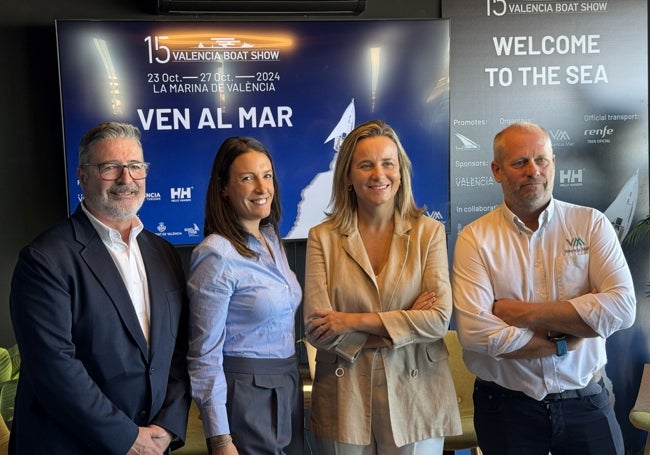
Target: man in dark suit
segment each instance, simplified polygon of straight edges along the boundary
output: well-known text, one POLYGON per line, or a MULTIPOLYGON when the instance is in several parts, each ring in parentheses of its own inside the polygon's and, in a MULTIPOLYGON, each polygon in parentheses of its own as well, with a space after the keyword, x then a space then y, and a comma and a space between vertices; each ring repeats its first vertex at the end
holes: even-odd
POLYGON ((149 166, 144 161, 139 130, 130 124, 106 123, 95 126, 82 139, 79 152, 78 180, 84 195, 83 201, 69 219, 47 230, 21 251, 11 284, 10 308, 13 326, 21 354, 21 366, 10 445, 11 454, 159 454, 182 445, 185 435, 190 398, 185 356, 187 351, 187 302, 183 269, 177 253, 171 244, 144 229, 136 214, 145 199, 145 179, 149 166))

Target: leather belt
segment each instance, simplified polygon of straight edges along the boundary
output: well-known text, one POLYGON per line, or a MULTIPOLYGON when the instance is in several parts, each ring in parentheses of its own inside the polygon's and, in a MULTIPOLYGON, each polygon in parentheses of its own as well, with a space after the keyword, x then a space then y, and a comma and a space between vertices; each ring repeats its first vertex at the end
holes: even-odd
MULTIPOLYGON (((583 389, 568 390, 561 392, 548 394, 539 401, 546 402, 558 401, 560 400, 581 398, 583 397, 600 394, 604 388, 604 382, 600 374, 595 374, 591 381, 583 389)), ((477 377, 476 381, 484 385, 493 389, 498 390, 505 394, 527 396, 521 392, 511 390, 503 387, 493 382, 484 380, 477 377)))
POLYGON ((582 389, 568 390, 563 392, 547 394, 541 401, 555 401, 569 399, 582 398, 582 397, 600 394, 604 388, 604 382, 600 374, 594 376, 590 383, 582 389))

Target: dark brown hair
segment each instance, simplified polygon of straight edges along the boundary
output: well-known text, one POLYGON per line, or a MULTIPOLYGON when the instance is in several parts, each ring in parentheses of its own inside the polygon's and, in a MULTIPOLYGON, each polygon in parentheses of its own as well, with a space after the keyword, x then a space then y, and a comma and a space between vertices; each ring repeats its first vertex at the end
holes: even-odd
POLYGON ((243 257, 257 257, 256 253, 248 247, 248 233, 241 224, 238 216, 229 200, 224 197, 224 188, 229 182, 232 163, 238 156, 253 151, 265 154, 271 163, 273 175, 274 194, 271 204, 271 210, 269 216, 261 220, 260 226, 271 225, 279 239, 279 224, 281 212, 279 187, 272 158, 268 150, 256 139, 249 137, 230 137, 222 143, 214 159, 207 191, 204 226, 204 236, 206 237, 213 233, 221 235, 230 241, 233 246, 243 257))

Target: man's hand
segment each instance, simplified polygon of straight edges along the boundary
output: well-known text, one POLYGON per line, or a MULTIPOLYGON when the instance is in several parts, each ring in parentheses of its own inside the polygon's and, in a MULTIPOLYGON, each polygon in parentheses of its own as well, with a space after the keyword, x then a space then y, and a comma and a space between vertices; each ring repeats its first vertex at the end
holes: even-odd
POLYGON ((172 434, 163 428, 157 425, 152 424, 147 427, 155 431, 155 435, 151 436, 153 440, 163 451, 167 449, 171 442, 173 438, 172 434))
POLYGON ((163 455, 168 446, 171 441, 171 435, 164 429, 156 425, 152 425, 148 427, 139 427, 138 436, 130 449, 127 453, 127 455, 163 455))

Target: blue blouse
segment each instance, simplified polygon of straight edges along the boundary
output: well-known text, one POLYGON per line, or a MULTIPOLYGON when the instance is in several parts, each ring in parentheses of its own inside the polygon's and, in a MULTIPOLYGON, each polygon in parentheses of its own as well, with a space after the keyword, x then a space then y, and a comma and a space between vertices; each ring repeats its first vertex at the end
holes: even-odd
POLYGON ((204 239, 192 252, 188 285, 188 293, 190 300, 190 332, 188 364, 193 396, 200 410, 206 437, 230 433, 225 406, 227 394, 226 382, 222 366, 224 355, 253 358, 287 358, 295 354, 295 315, 302 298, 302 291, 299 283, 289 266, 285 252, 272 228, 267 226, 261 229, 273 256, 255 236, 249 236, 249 247, 258 254, 258 258, 247 258, 239 254, 228 240, 221 236, 213 234, 204 239))

